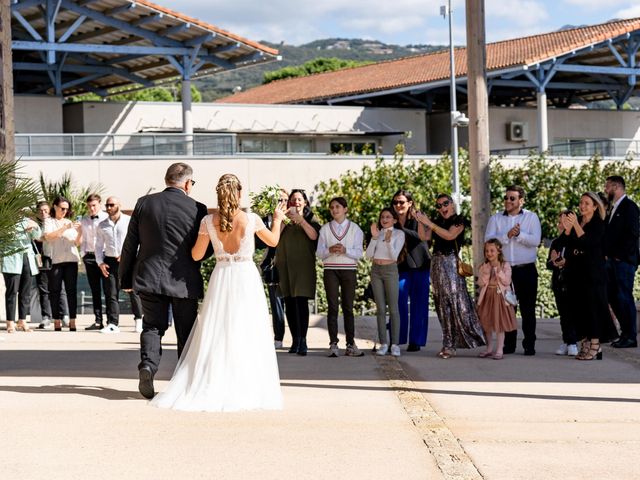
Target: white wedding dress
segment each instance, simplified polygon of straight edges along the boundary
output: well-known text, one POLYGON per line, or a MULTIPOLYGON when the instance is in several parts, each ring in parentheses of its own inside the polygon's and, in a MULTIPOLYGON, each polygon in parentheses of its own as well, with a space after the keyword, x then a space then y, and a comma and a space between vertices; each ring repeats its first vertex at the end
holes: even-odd
POLYGON ((214 248, 216 262, 200 312, 167 389, 151 401, 152 406, 190 411, 212 411, 221 412, 260 409, 282 409, 282 398, 277 361, 272 338, 271 323, 261 277, 253 260, 255 232, 265 227, 260 218, 255 214, 249 212, 245 231, 241 239, 238 251, 232 254, 226 253, 212 223, 212 215, 208 215, 202 221, 199 233, 209 236, 214 248))

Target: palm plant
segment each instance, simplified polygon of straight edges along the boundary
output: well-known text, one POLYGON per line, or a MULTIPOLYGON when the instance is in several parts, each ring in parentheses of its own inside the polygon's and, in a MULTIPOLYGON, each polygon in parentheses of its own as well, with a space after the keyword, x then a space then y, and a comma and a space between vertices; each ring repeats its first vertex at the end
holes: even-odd
POLYGON ((70 172, 65 172, 59 181, 48 181, 41 172, 39 176, 39 183, 42 197, 51 204, 57 196, 62 196, 66 198, 70 201, 72 210, 74 215, 87 215, 86 198, 91 194, 103 194, 104 190, 104 186, 98 183, 92 183, 85 187, 79 186, 75 186, 70 172))
POLYGON ((15 244, 16 224, 20 220, 33 208, 37 200, 38 190, 37 186, 33 180, 21 174, 20 168, 16 162, 5 162, 0 157, 0 257, 9 255, 15 252, 15 244))

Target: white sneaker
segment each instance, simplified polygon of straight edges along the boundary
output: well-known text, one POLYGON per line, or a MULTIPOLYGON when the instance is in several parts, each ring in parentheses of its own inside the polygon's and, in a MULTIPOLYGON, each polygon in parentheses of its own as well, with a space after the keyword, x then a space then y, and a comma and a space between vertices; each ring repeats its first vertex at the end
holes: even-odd
POLYGON ((386 344, 381 344, 379 348, 377 349, 376 354, 376 355, 383 356, 387 354, 388 350, 388 345, 386 344))
POLYGON ((337 344, 335 343, 331 343, 330 345, 329 352, 327 356, 332 358, 334 357, 338 357, 339 355, 339 349, 337 344))
MULTIPOLYGON (((568 353, 568 345, 564 343, 560 345, 560 347, 556 350, 555 354, 558 355, 567 355, 568 353)), ((576 353, 577 355, 577 350, 576 353)))
POLYGON ((134 318, 135 326, 135 332, 137 333, 141 333, 142 331, 142 326, 143 322, 141 318, 136 318, 135 320, 134 318))
POLYGON ((392 345, 391 346, 391 355, 395 357, 397 357, 401 356, 400 346, 394 344, 392 345))
POLYGON ((281 341, 276 341, 278 340, 274 341, 274 347, 277 349, 282 349, 283 347, 283 342, 281 341))
POLYGON ((99 331, 102 333, 107 333, 105 334, 116 333, 120 333, 120 330, 118 326, 113 324, 107 324, 107 326, 106 326, 99 331))
POLYGON ((578 353, 578 349, 576 344, 569 344, 567 348, 567 355, 570 356, 576 356, 578 353))

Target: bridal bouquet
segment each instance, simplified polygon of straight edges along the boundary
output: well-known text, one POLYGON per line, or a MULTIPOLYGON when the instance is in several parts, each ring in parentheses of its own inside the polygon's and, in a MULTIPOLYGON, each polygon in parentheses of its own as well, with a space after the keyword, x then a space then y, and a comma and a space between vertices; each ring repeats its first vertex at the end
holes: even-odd
MULTIPOLYGON (((282 189, 279 185, 264 186, 258 193, 252 192, 249 195, 251 202, 250 208, 252 212, 256 213, 259 217, 265 217, 269 214, 272 214, 279 201, 282 189)), ((284 222, 288 222, 287 217, 284 222)))

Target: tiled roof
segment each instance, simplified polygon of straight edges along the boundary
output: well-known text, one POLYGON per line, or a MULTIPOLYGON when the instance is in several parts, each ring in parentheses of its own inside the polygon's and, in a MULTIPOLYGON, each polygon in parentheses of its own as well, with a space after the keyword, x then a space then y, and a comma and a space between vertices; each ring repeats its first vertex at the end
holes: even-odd
POLYGON ((278 50, 268 47, 257 42, 252 41, 235 34, 227 31, 215 26, 197 19, 190 17, 176 11, 166 8, 145 0, 136 0, 136 3, 174 17, 187 23, 193 24, 216 33, 245 44, 264 52, 274 55, 278 55, 278 50))
MULTIPOLYGON (((317 100, 336 98, 419 85, 449 78, 449 51, 445 50, 438 52, 388 61, 337 71, 277 81, 217 100, 224 103, 269 104, 299 103, 317 100)), ((634 18, 503 41, 487 44, 487 71, 501 70, 513 67, 536 64, 587 46, 605 41, 640 29, 640 18, 634 18)), ((456 76, 466 76, 467 67, 466 48, 456 48, 455 53, 456 76)))

